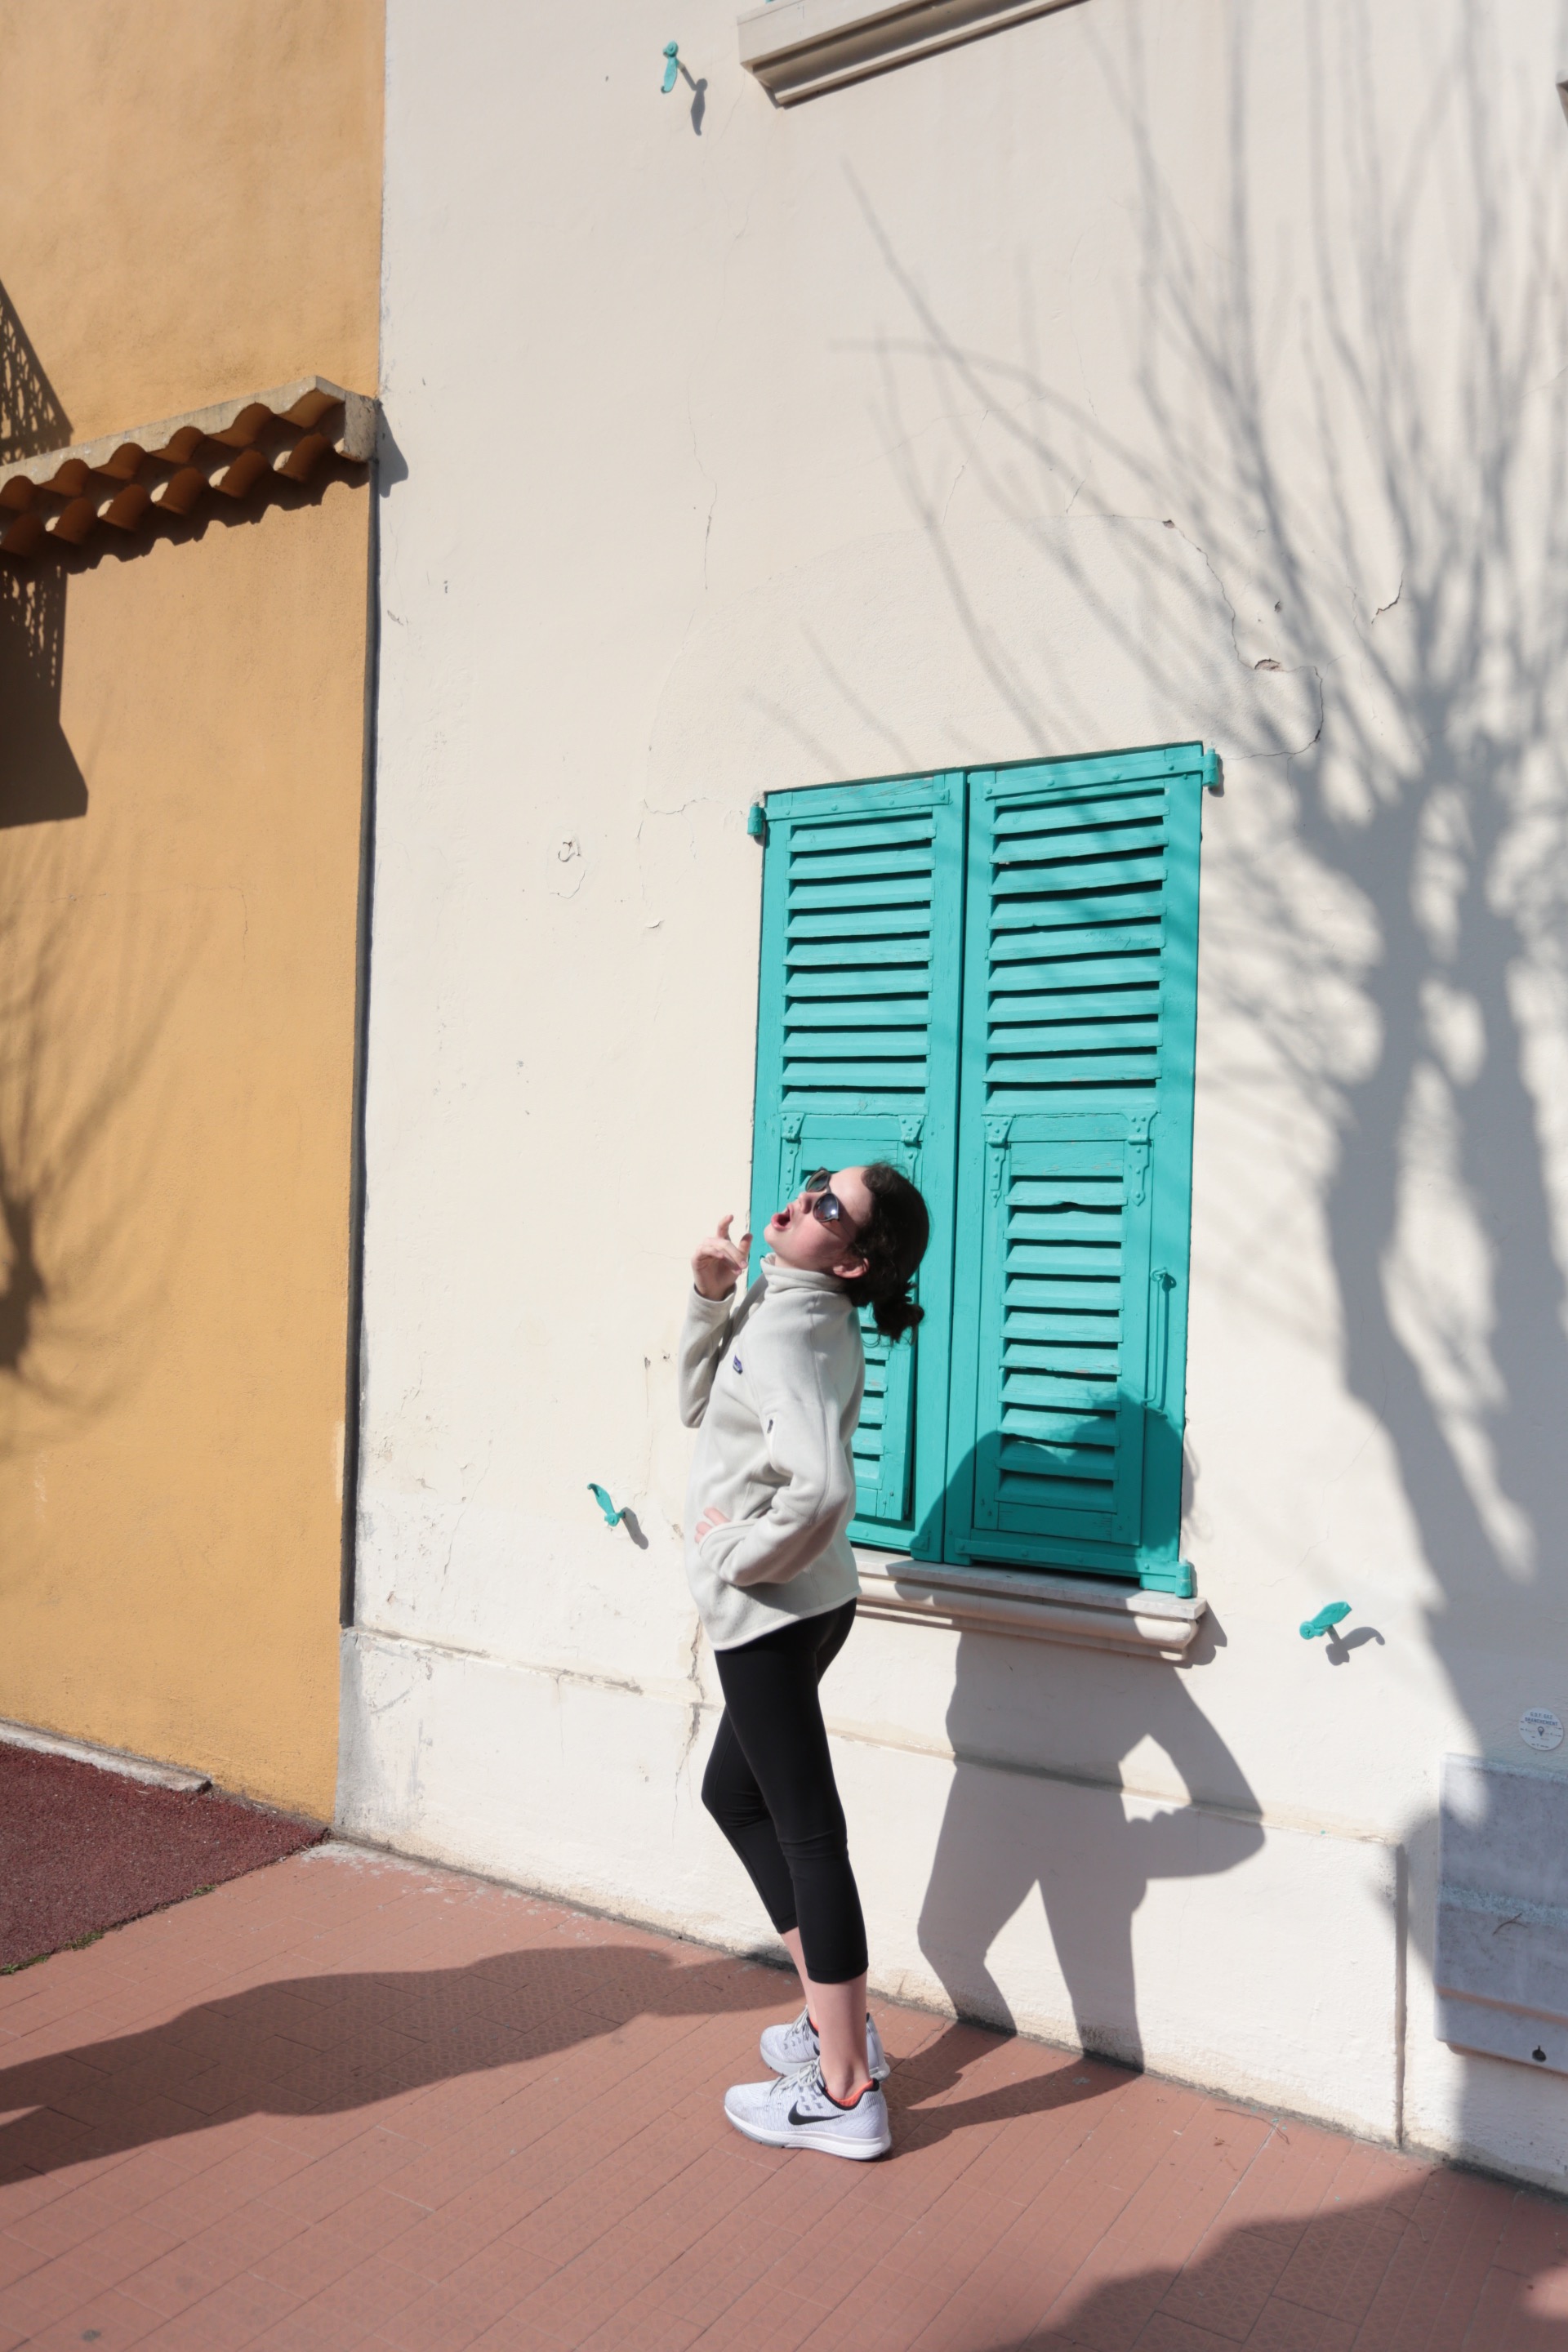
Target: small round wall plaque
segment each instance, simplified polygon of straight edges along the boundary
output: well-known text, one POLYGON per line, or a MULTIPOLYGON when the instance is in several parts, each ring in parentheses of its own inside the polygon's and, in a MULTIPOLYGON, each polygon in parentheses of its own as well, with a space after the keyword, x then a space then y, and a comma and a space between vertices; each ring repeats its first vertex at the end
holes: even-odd
POLYGON ((1527 1710, 1521 1717, 1519 1726, 1520 1737, 1528 1747, 1542 1752, 1556 1749, 1564 1740, 1564 1726, 1560 1717, 1549 1708, 1537 1707, 1527 1710))

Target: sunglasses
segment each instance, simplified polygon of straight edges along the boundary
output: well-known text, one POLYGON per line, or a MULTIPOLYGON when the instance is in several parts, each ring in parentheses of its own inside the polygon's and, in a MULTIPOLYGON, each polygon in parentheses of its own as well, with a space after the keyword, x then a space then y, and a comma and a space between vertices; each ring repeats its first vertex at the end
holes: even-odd
POLYGON ((803 1194, 808 1196, 810 1213, 829 1230, 854 1238, 858 1230, 842 1202, 831 1189, 832 1171, 822 1167, 804 1179, 800 1188, 803 1194))

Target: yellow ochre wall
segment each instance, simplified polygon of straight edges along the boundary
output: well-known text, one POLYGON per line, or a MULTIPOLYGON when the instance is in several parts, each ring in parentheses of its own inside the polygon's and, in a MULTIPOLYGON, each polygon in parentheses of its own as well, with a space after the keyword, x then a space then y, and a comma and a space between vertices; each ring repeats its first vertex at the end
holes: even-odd
MULTIPOLYGON (((205 1769, 226 1787, 325 1819, 332 1809, 370 491, 363 475, 270 502, 205 500, 190 530, 142 543, 100 531, 79 554, 0 566, 0 1715, 205 1769)), ((316 372, 363 392, 376 390, 382 58, 380 0, 10 0, 0 7, 9 127, 0 180, 6 455, 39 431, 72 442, 316 372)))

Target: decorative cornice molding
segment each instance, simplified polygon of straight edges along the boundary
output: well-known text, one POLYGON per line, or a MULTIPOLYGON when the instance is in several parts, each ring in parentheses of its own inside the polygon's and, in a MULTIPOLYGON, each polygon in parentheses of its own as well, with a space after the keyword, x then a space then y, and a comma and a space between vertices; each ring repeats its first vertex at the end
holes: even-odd
POLYGON ((906 1621, 1090 1647, 1176 1662, 1184 1658, 1198 1638, 1207 1604, 1202 1598, 1187 1599, 1103 1579, 918 1562, 907 1557, 857 1548, 863 1611, 906 1621))
POLYGON ((781 106, 788 105, 1055 10, 1079 4, 1078 0, 771 0, 749 10, 739 20, 741 61, 781 106))
POLYGON ((163 514, 184 518, 209 489, 239 499, 267 473, 303 483, 329 452, 353 464, 366 464, 375 450, 377 403, 315 375, 280 386, 241 395, 152 425, 136 426, 82 445, 37 455, 0 470, 0 553, 26 557, 52 543, 79 546, 100 522, 133 533, 163 514))

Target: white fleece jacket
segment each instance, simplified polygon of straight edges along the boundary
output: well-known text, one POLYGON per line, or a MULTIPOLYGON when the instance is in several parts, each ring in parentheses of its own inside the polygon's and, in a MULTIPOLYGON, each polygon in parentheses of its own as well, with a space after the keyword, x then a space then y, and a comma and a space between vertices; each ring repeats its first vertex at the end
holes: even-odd
POLYGON ((850 1447, 861 1408, 865 1366, 856 1311, 835 1278, 783 1265, 769 1253, 759 1281, 742 1295, 716 1301, 690 1293, 680 1344, 678 1380, 681 1421, 700 1430, 689 1482, 686 1515, 686 1572, 706 1631, 716 1650, 739 1646, 784 1622, 834 1610, 860 1591, 854 1558, 845 1532, 855 1505, 855 1474, 850 1447), (710 1505, 727 1518, 697 1544, 695 1526, 710 1505))

